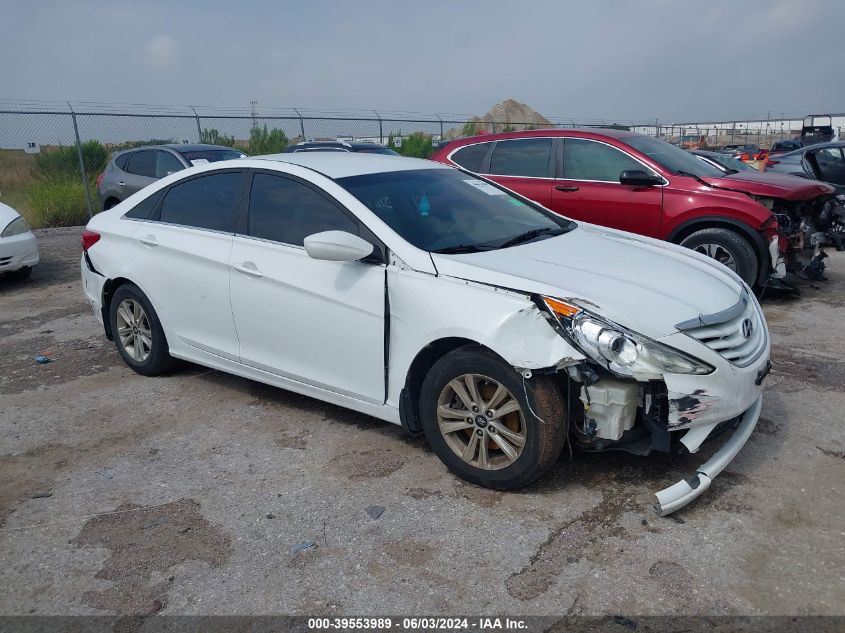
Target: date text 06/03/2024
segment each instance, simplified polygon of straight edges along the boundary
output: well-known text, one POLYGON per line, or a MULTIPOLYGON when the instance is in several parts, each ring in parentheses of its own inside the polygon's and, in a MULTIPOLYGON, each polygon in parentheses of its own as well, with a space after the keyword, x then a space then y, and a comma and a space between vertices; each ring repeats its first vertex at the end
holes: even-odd
POLYGON ((526 622, 520 618, 481 617, 475 618, 457 617, 453 618, 443 617, 407 617, 400 620, 386 617, 371 617, 367 618, 343 617, 341 618, 309 618, 307 624, 309 630, 390 630, 396 628, 407 630, 520 630, 527 628, 526 622))

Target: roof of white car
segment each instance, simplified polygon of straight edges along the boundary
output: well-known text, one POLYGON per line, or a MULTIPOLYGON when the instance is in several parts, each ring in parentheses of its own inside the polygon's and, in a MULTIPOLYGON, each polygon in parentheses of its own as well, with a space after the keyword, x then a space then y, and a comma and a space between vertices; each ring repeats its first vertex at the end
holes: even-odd
POLYGON ((13 220, 19 217, 19 213, 11 207, 1 202, 0 203, 0 232, 13 220))
POLYGON ((300 152, 251 157, 260 160, 275 161, 293 164, 312 169, 332 179, 375 173, 410 170, 427 169, 451 169, 446 165, 428 160, 379 154, 344 152, 328 152, 314 151, 312 152, 300 152))

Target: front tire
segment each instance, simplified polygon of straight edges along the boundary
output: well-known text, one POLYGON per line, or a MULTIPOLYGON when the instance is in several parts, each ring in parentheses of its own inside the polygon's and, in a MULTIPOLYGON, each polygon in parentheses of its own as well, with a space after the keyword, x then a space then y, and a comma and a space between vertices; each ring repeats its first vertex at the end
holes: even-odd
POLYGON ((132 284, 124 284, 115 291, 110 304, 110 323, 116 346, 127 365, 140 375, 155 376, 174 368, 178 361, 170 356, 165 334, 158 318, 150 302, 141 290, 132 284))
POLYGON ((757 282, 759 267, 757 255, 752 245, 744 238, 732 230, 720 228, 708 228, 694 232, 681 241, 680 245, 691 249, 712 258, 733 270, 750 286, 754 286, 757 282))
POLYGON ((507 490, 523 487, 542 476, 558 458, 566 440, 567 426, 565 403, 560 391, 552 376, 535 376, 525 379, 499 357, 481 346, 466 346, 448 353, 435 363, 423 382, 420 398, 420 409, 422 426, 431 447, 449 469, 460 477, 472 483, 494 489, 507 490))
POLYGON ((26 266, 11 272, 6 273, 8 278, 14 280, 23 280, 29 277, 33 271, 33 267, 29 266, 26 266))

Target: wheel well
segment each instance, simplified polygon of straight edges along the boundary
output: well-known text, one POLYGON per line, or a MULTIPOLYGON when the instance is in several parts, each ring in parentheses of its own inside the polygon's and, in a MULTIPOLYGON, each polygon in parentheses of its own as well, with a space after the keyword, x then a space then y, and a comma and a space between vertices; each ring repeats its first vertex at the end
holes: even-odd
POLYGON ((437 340, 429 344, 419 352, 410 365, 404 386, 401 393, 399 406, 402 425, 406 430, 413 434, 418 434, 422 432, 422 428, 419 418, 419 399, 423 382, 433 365, 446 354, 458 348, 469 345, 480 345, 471 339, 452 337, 437 340))
POLYGON ((103 210, 108 210, 115 206, 122 201, 117 198, 113 196, 107 198, 103 203, 103 210))
POLYGON ((113 340, 113 333, 111 329, 110 314, 110 307, 112 298, 116 290, 122 285, 133 283, 128 279, 119 277, 114 279, 110 279, 106 281, 103 287, 103 292, 101 310, 105 332, 108 340, 113 340))
POLYGON ((691 234, 702 229, 715 228, 720 228, 732 231, 747 240, 752 246, 756 254, 759 266, 758 283, 762 283, 768 278, 771 266, 766 245, 760 232, 741 222, 730 222, 717 219, 704 219, 679 227, 669 236, 668 241, 679 244, 691 234))

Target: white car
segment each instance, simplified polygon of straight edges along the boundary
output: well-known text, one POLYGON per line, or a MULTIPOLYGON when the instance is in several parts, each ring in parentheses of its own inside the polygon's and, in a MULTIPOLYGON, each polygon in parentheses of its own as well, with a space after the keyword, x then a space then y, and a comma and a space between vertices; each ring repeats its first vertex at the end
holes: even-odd
POLYGON ((39 263, 40 257, 36 238, 25 219, 16 211, 8 205, 0 203, 0 272, 16 278, 26 278, 31 272, 33 267, 39 263))
POLYGON ((567 439, 586 450, 697 451, 704 439, 730 431, 731 438, 692 475, 657 494, 657 511, 666 515, 700 495, 747 441, 760 414, 762 383, 770 368, 768 330, 760 307, 746 285, 732 271, 705 257, 663 242, 565 219, 494 183, 439 163, 391 156, 323 152, 284 154, 197 167, 166 177, 90 220, 83 238, 82 272, 85 295, 127 364, 140 374, 159 375, 183 359, 334 403, 421 432, 447 467, 469 482, 498 489, 516 489, 541 476, 555 462, 567 439))

